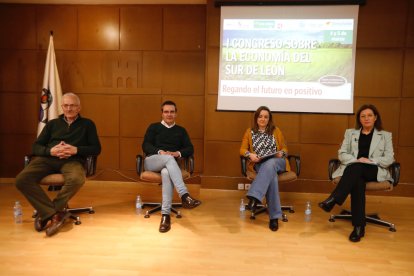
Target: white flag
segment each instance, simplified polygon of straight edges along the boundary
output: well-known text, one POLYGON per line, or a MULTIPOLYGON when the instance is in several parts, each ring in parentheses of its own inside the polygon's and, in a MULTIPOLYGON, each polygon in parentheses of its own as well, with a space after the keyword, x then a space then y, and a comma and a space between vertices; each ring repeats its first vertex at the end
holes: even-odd
POLYGON ((56 61, 53 40, 53 36, 51 33, 49 44, 46 60, 42 91, 40 101, 39 123, 38 126, 37 135, 38 137, 43 128, 49 120, 57 118, 62 112, 61 104, 62 92, 56 61))

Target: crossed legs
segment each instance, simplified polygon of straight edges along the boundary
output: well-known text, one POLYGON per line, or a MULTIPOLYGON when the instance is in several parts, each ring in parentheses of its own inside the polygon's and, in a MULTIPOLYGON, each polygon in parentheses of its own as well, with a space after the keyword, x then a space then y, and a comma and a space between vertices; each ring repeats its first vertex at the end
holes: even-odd
POLYGON ((60 214, 62 220, 64 218, 64 212, 68 202, 78 191, 83 185, 85 181, 85 172, 82 164, 78 161, 66 160, 47 157, 35 157, 16 177, 16 187, 26 198, 37 211, 38 215, 38 222, 45 226, 47 221, 51 219, 55 214, 60 214), (62 173, 65 182, 62 188, 54 199, 50 199, 42 188, 39 183, 42 178, 53 173, 62 173))

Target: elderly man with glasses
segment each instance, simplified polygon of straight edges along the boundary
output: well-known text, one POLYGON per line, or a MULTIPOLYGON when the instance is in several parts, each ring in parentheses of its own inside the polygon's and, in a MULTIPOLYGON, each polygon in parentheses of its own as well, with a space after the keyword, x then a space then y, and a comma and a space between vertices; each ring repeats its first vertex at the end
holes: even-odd
POLYGON ((32 148, 32 153, 35 157, 16 177, 16 186, 38 212, 34 225, 37 231, 41 231, 46 230, 46 235, 51 236, 57 233, 63 225, 65 221, 70 215, 65 209, 69 200, 75 195, 85 182, 85 170, 83 165, 88 155, 97 155, 101 152, 101 147, 97 132, 96 127, 92 120, 81 117, 79 113, 81 109, 80 100, 76 94, 72 93, 65 93, 62 98, 62 104, 63 114, 47 123, 35 141, 32 148), (43 190, 39 184, 40 179, 52 173, 62 173, 65 181, 65 183, 60 191, 52 201, 43 190))

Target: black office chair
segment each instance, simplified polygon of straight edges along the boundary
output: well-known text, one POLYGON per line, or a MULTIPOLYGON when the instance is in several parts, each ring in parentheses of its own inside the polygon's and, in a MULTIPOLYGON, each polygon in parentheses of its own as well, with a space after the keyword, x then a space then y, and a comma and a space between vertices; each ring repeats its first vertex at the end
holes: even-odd
MULTIPOLYGON (((366 183, 366 191, 392 191, 394 187, 398 184, 400 176, 400 163, 394 162, 389 168, 391 175, 394 180, 394 184, 388 181, 377 182, 375 181, 366 183)), ((366 221, 370 223, 388 227, 389 231, 396 232, 395 224, 383 220, 379 217, 378 213, 370 213, 366 215, 366 221)), ((340 166, 341 162, 337 159, 330 159, 328 166, 328 172, 329 178, 335 185, 339 183, 341 177, 332 178, 332 176, 334 171, 340 166)), ((349 210, 343 209, 340 214, 332 214, 329 219, 330 222, 333 222, 337 219, 345 219, 349 220, 353 218, 349 210)))
MULTIPOLYGON (((294 155, 289 155, 287 158, 290 163, 291 167, 291 171, 285 172, 278 174, 278 182, 283 183, 292 182, 296 180, 300 174, 300 168, 301 164, 300 160, 300 156, 294 155)), ((256 172, 247 170, 247 164, 248 158, 244 157, 245 156, 240 156, 241 164, 241 171, 244 176, 250 181, 254 180, 256 176, 256 172)), ((251 212, 250 219, 255 219, 255 216, 268 210, 267 204, 258 204, 255 212, 251 212)), ((294 213, 294 207, 290 205, 282 205, 281 207, 283 211, 289 211, 289 213, 294 213)), ((282 214, 282 220, 285 222, 289 221, 286 214, 282 214)))
MULTIPOLYGON (((48 185, 48 191, 57 191, 61 190, 62 186, 64 185, 64 181, 63 174, 59 173, 56 173, 45 176, 39 183, 41 185, 48 185)), ((96 213, 95 212, 92 206, 76 208, 70 208, 68 205, 66 209, 70 214, 70 218, 73 219, 75 224, 77 225, 81 224, 80 217, 74 214, 87 212, 90 214, 96 213)), ((97 160, 97 156, 88 156, 85 161, 84 165, 86 177, 89 177, 95 174, 96 170, 97 160)), ((32 159, 36 157, 28 154, 23 160, 26 167, 32 159)), ((37 212, 38 211, 34 210, 32 217, 34 218, 37 216, 37 212)))
MULTIPOLYGON (((149 171, 145 171, 144 166, 144 161, 145 157, 142 155, 136 155, 136 170, 138 175, 142 181, 152 183, 161 186, 162 180, 161 173, 157 172, 149 171)), ((194 170, 194 156, 177 158, 176 159, 177 163, 181 169, 183 180, 190 178, 194 170)), ((161 210, 162 202, 145 202, 145 200, 142 204, 142 208, 149 207, 154 207, 151 209, 146 211, 144 217, 149 218, 151 214, 161 210)), ((172 205, 171 212, 175 213, 177 218, 182 218, 181 212, 177 208, 182 208, 182 202, 173 202, 172 205)))

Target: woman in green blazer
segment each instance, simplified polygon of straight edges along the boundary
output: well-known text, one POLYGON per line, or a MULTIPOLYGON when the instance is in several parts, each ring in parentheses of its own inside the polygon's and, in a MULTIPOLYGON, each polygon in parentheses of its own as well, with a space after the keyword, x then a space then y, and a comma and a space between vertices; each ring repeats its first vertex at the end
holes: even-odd
POLYGON ((334 178, 341 176, 339 183, 329 197, 324 201, 319 203, 319 207, 327 212, 331 211, 335 204, 342 205, 350 193, 351 195, 351 202, 352 224, 354 228, 349 238, 353 242, 358 242, 365 235, 365 188, 366 182, 373 181, 387 181, 394 182, 387 168, 394 162, 394 154, 392 142, 392 133, 382 130, 382 124, 381 117, 376 107, 372 105, 363 105, 358 111, 356 115, 356 124, 355 129, 347 129, 345 133, 343 142, 338 152, 338 157, 341 162, 340 166, 333 174, 334 178))

